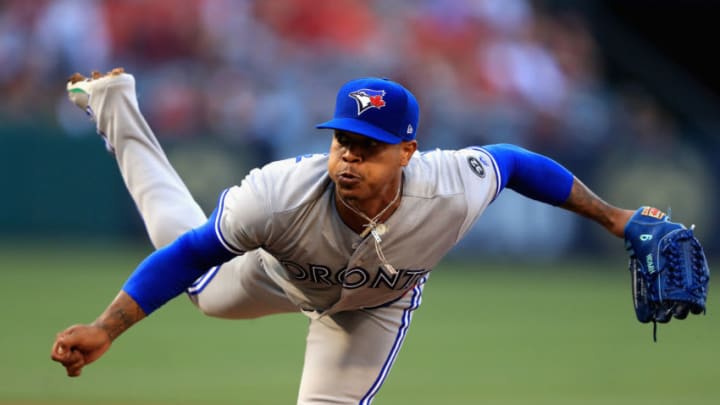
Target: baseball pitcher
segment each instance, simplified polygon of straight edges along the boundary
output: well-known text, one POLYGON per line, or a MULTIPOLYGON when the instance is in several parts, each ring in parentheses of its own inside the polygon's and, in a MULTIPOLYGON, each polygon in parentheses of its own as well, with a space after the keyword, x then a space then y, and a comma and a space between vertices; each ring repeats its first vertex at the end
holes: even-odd
MULTIPOLYGON (((105 311, 92 324, 72 326, 58 334, 50 356, 65 367, 69 376, 79 376, 83 367, 98 359, 120 334, 184 291, 198 309, 209 316, 232 319, 247 319, 279 313, 298 312, 310 319, 298 404, 370 404, 386 379, 407 334, 413 312, 420 305, 423 287, 431 270, 464 235, 504 188, 510 188, 530 198, 567 209, 594 220, 615 236, 626 237, 638 278, 650 282, 667 268, 699 273, 694 285, 675 284, 677 294, 662 297, 662 289, 641 297, 648 314, 642 321, 668 321, 653 316, 657 311, 679 318, 704 310, 708 272, 700 244, 679 242, 694 249, 693 257, 703 261, 693 270, 681 260, 659 259, 653 272, 641 271, 647 263, 640 254, 653 254, 662 248, 648 244, 632 248, 653 231, 656 239, 679 228, 658 215, 647 217, 641 211, 620 209, 602 201, 564 167, 547 157, 507 144, 419 153, 417 144, 419 106, 413 94, 395 81, 377 78, 352 79, 338 90, 334 118, 317 126, 332 130, 329 152, 274 162, 250 172, 240 184, 220 192, 216 208, 207 218, 169 162, 138 107, 134 77, 117 68, 104 76, 96 72, 88 79, 76 73, 68 83, 69 98, 90 115, 114 155, 126 185, 141 214, 151 241, 157 249, 140 264, 105 311)), ((694 241, 691 231, 686 229, 683 241, 694 241)))

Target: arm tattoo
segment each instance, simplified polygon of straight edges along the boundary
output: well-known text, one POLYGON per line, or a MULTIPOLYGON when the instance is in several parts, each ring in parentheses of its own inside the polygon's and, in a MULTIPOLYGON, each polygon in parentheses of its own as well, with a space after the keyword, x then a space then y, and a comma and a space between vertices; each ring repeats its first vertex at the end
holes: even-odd
POLYGON ((575 177, 569 197, 562 206, 564 208, 583 216, 593 220, 597 222, 606 228, 610 229, 614 223, 613 213, 617 209, 604 201, 596 195, 578 179, 575 177))
POLYGON ((112 341, 126 330, 139 321, 143 319, 146 315, 137 303, 125 292, 121 291, 115 299, 101 315, 97 319, 94 324, 107 332, 112 341))

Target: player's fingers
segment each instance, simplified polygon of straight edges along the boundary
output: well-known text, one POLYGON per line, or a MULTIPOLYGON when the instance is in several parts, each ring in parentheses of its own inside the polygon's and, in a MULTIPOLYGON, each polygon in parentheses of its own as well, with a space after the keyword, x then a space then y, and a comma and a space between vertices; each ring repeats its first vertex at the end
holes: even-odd
POLYGON ((56 336, 56 342, 62 345, 66 348, 72 348, 82 344, 84 341, 87 334, 85 325, 73 325, 60 332, 56 336))
POLYGON ((74 343, 70 337, 72 336, 73 332, 73 327, 67 329, 56 334, 56 338, 52 348, 51 354, 51 358, 56 361, 61 362, 67 361, 68 358, 71 354, 71 348, 73 347, 74 343))
POLYGON ((73 326, 58 333, 54 342, 51 354, 51 358, 56 361, 60 362, 64 365, 72 363, 76 361, 83 356, 81 352, 73 349, 80 343, 80 338, 75 332, 78 326, 73 326))
MULTIPOLYGON (((68 377, 76 377, 81 375, 81 371, 85 364, 84 357, 81 355, 77 356, 72 356, 73 360, 71 363, 64 364, 68 377)), ((79 352, 73 351, 75 353, 80 354, 79 352)))
POLYGON ((66 367, 73 364, 81 362, 84 363, 85 361, 83 353, 78 350, 66 347, 60 346, 59 350, 61 350, 63 354, 59 356, 58 361, 66 367))
POLYGON ((66 367, 66 372, 68 377, 78 377, 81 375, 84 364, 74 364, 74 365, 66 367))
POLYGON ((63 344, 56 340, 53 345, 51 351, 51 359, 55 361, 62 362, 66 359, 69 354, 68 348, 63 344))
POLYGON ((687 304, 689 303, 683 302, 678 302, 674 305, 673 310, 673 316, 678 319, 684 319, 688 316, 690 309, 690 305, 687 304))
POLYGON ((64 331, 58 334, 56 338, 55 342, 53 346, 53 353, 55 353, 60 357, 65 357, 70 355, 71 350, 77 343, 77 338, 74 336, 72 336, 72 332, 69 333, 64 331))

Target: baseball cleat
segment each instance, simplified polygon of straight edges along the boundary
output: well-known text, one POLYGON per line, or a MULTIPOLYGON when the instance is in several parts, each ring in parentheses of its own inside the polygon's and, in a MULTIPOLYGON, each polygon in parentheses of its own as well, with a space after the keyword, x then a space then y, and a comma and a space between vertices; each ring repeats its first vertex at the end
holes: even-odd
POLYGON ((89 100, 92 93, 100 88, 105 87, 116 78, 129 75, 125 73, 123 68, 118 67, 105 74, 96 71, 92 71, 90 79, 79 73, 75 73, 68 79, 67 86, 68 96, 71 101, 79 107, 84 110, 92 117, 93 113, 89 106, 89 100))
MULTIPOLYGON (((104 74, 98 71, 93 71, 89 78, 79 73, 75 73, 68 79, 67 84, 68 98, 76 105, 83 110, 90 116, 92 120, 97 122, 96 116, 92 106, 91 99, 94 94, 98 95, 103 92, 107 94, 110 89, 117 88, 121 90, 128 90, 128 86, 134 98, 134 79, 132 75, 125 73, 124 68, 118 67, 104 74)), ((107 137, 103 132, 98 129, 98 132, 104 140, 108 151, 114 152, 114 148, 109 142, 107 137)))

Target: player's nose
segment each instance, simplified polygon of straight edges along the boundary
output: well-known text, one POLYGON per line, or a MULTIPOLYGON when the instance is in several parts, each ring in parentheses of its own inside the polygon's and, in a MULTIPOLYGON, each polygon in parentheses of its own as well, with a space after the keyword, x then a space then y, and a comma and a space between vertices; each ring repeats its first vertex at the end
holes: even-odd
POLYGON ((347 162, 356 162, 362 160, 364 153, 363 147, 357 144, 351 143, 343 149, 342 159, 347 162))

